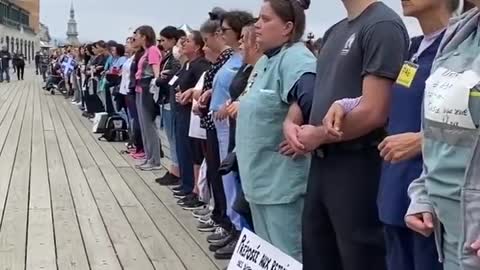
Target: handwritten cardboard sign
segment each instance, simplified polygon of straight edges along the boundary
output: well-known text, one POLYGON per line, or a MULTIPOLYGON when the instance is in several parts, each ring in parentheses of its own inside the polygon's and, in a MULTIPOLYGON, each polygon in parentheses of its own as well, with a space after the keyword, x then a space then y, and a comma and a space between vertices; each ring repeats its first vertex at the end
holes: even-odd
POLYGON ((227 270, 302 270, 302 264, 296 261, 296 260, 285 254, 277 248, 262 239, 245 228, 242 232, 227 270))

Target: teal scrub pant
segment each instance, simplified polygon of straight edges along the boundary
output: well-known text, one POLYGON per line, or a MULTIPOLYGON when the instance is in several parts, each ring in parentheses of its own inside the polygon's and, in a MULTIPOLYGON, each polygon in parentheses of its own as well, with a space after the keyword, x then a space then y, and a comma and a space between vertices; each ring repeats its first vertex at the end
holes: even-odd
POLYGON ((292 203, 275 205, 262 205, 251 203, 250 204, 255 232, 257 235, 279 249, 283 252, 300 262, 302 261, 302 218, 304 203, 304 198, 301 198, 292 203))
POLYGON ((452 198, 448 198, 435 193, 435 189, 430 196, 430 200, 434 203, 436 214, 443 228, 443 236, 442 236, 444 259, 443 270, 460 270, 459 260, 461 247, 459 242, 462 232, 460 221, 461 219, 461 213, 460 201, 452 198))

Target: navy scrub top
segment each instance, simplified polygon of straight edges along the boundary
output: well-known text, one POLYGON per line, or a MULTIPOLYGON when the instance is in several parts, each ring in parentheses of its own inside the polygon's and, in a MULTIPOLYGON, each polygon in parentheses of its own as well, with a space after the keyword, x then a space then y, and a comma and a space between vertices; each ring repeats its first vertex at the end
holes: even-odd
MULTIPOLYGON (((387 131, 389 135, 413 132, 415 133, 421 130, 422 107, 425 87, 425 82, 430 75, 433 62, 444 34, 443 32, 432 44, 417 57, 415 56, 423 38, 421 37, 412 39, 412 41, 409 52, 409 59, 419 66, 410 88, 405 87, 396 83, 392 88, 392 100, 387 131)), ((419 177, 422 171, 423 160, 421 155, 406 161, 394 164, 387 162, 383 162, 381 180, 378 198, 378 205, 380 218, 383 223, 390 225, 405 226, 404 217, 410 203, 407 191, 411 182, 419 177)))

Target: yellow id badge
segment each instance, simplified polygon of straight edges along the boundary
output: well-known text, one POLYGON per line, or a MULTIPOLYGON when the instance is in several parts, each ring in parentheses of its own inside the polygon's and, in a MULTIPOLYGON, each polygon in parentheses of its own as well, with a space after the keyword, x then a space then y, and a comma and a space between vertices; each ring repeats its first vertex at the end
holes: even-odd
POLYGON ((407 88, 410 88, 413 81, 417 72, 419 66, 416 64, 408 61, 404 63, 396 81, 396 83, 403 86, 407 88))

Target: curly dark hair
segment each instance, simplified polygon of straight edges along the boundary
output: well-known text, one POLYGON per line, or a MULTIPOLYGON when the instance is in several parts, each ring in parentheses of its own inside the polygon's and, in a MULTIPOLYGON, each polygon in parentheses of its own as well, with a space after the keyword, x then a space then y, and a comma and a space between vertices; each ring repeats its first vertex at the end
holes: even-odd
POLYGON ((242 28, 253 23, 255 20, 252 14, 248 12, 244 11, 229 11, 223 15, 222 23, 225 22, 229 25, 236 34, 238 40, 240 39, 241 35, 242 28))

